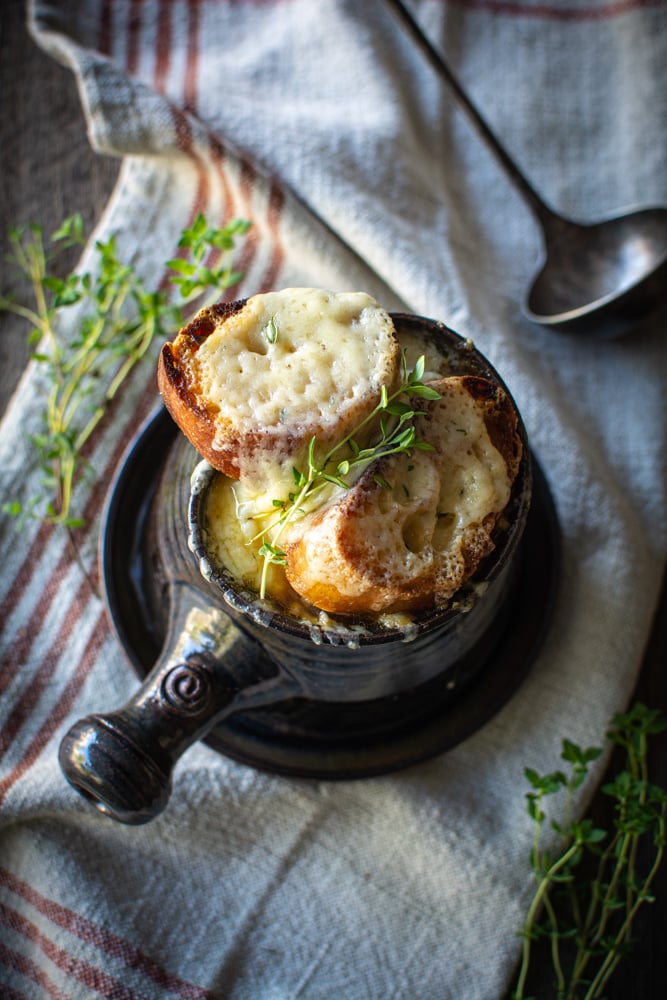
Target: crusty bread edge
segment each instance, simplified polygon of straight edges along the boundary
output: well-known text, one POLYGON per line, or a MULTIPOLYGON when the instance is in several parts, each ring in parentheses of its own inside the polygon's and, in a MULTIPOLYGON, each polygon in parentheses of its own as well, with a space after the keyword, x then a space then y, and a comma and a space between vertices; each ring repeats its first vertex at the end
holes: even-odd
POLYGON ((230 459, 228 451, 223 453, 213 448, 215 433, 215 409, 208 405, 193 391, 182 361, 183 355, 194 354, 205 340, 213 333, 218 324, 243 309, 248 299, 240 299, 232 302, 220 302, 197 313, 193 320, 179 331, 174 340, 163 345, 158 361, 157 384, 165 406, 177 425, 203 458, 219 471, 234 478, 238 477, 239 472, 237 463, 230 459))

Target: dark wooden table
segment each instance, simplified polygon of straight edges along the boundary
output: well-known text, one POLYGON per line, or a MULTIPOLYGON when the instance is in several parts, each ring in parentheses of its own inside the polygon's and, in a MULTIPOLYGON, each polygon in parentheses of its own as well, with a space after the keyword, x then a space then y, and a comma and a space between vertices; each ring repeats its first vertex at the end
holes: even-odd
MULTIPOLYGON (((70 213, 81 210, 88 227, 96 221, 116 181, 119 165, 115 159, 94 154, 89 146, 73 75, 41 52, 26 33, 23 0, 5 0, 0 6, 0 251, 3 260, 8 248, 5 232, 9 226, 30 220, 41 223, 49 233, 70 213)), ((636 949, 620 968, 606 993, 609 1000, 660 1000, 667 995, 667 869, 664 865, 655 887, 657 900, 639 916, 636 949)), ((667 714, 667 598, 665 587, 636 693, 637 698, 667 714)), ((0 414, 4 409, 25 365, 28 353, 23 322, 0 314, 0 414)), ((667 787, 667 735, 654 740, 650 760, 653 780, 667 787)), ((598 794, 593 807, 601 818, 609 821, 607 799, 598 794)), ((15 287, 12 275, 2 267, 2 288, 5 292, 15 287)), ((550 996, 546 986, 539 994, 540 998, 550 996)))

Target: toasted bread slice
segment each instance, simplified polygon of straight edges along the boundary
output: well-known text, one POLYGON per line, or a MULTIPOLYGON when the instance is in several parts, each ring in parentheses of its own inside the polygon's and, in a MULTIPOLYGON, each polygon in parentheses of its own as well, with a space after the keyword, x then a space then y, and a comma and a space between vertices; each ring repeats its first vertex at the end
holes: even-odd
POLYGON ((522 453, 516 409, 503 389, 477 376, 457 376, 428 383, 441 394, 440 399, 424 404, 425 414, 415 420, 416 435, 434 449, 386 457, 370 465, 359 480, 341 498, 304 519, 293 529, 287 545, 287 577, 292 587, 308 602, 328 612, 360 614, 422 610, 443 605, 471 577, 480 562, 493 548, 492 531, 508 502, 522 453))
POLYGON ((157 382, 168 410, 185 435, 210 465, 232 478, 262 483, 262 470, 282 463, 301 464, 311 438, 315 436, 323 448, 342 438, 377 406, 383 384, 390 390, 401 378, 401 353, 391 316, 366 293, 332 293, 317 289, 292 288, 202 310, 161 352, 157 382))

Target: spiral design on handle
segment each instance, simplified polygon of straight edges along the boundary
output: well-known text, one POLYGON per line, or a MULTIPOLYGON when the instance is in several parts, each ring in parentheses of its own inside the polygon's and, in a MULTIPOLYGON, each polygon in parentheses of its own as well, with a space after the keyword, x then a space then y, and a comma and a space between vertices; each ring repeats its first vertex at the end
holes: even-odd
POLYGON ((162 682, 162 694, 164 699, 170 707, 182 713, 195 714, 204 711, 210 703, 212 691, 210 675, 199 663, 179 663, 167 673, 162 682))

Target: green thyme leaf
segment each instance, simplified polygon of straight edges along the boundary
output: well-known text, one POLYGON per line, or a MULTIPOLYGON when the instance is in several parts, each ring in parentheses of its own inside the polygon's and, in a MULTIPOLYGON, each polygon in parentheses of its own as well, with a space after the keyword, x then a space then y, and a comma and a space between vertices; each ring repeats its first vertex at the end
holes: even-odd
POLYGON ((302 472, 295 467, 292 467, 292 475, 295 486, 298 488, 305 484, 306 480, 302 472))
POLYGON ((309 442, 308 455, 309 477, 310 478, 316 477, 317 473, 317 467, 315 459, 315 450, 317 443, 317 439, 314 435, 309 442))
POLYGON ((425 369, 425 359, 422 354, 417 361, 412 372, 409 377, 409 384, 420 382, 423 378, 425 369))
POLYGON ((440 398, 440 393, 432 387, 426 385, 420 384, 409 387, 408 391, 410 395, 429 400, 436 400, 440 398))
POLYGON ((278 332, 274 317, 271 316, 263 332, 266 339, 269 344, 275 344, 278 338, 278 332))
POLYGON ((625 765, 601 790, 615 800, 615 816, 608 830, 589 819, 572 817, 574 794, 603 750, 599 747, 583 748, 564 738, 560 757, 569 767, 543 775, 528 767, 524 774, 532 789, 526 794, 527 812, 535 827, 529 859, 537 886, 521 934, 523 941, 522 958, 513 1000, 528 1000, 530 974, 534 964, 543 969, 545 957, 552 959, 554 995, 572 1000, 599 1000, 605 994, 609 979, 628 950, 633 926, 639 907, 653 898, 651 887, 662 862, 667 841, 667 792, 646 780, 648 736, 667 729, 665 717, 638 704, 629 712, 615 715, 608 739, 625 750, 625 765), (549 851, 542 848, 542 833, 548 812, 542 803, 547 795, 562 803, 561 817, 552 816, 548 827, 558 838, 549 851), (547 947, 543 955, 536 949, 543 940, 547 947))
MULTIPOLYGON (((430 399, 440 398, 437 391, 420 383, 425 367, 423 356, 411 371, 407 368, 406 351, 402 351, 403 380, 399 388, 390 394, 385 384, 381 387, 379 401, 374 410, 341 441, 337 442, 321 461, 317 461, 317 438, 313 435, 308 444, 308 470, 306 475, 295 468, 291 471, 298 494, 290 494, 286 500, 274 500, 272 504, 282 512, 267 528, 262 537, 264 560, 260 584, 260 596, 265 597, 268 565, 272 562, 272 548, 292 521, 304 513, 304 504, 312 499, 325 483, 341 489, 348 489, 351 483, 344 479, 356 470, 360 471, 371 462, 396 454, 411 454, 412 450, 433 451, 433 446, 417 437, 414 421, 424 413, 413 408, 403 397, 411 394, 430 399), (361 432, 366 430, 374 421, 379 431, 374 444, 361 448, 357 440, 361 432), (329 470, 335 461, 335 472, 329 470)), ((378 475, 374 481, 386 488, 392 488, 382 476, 378 475)))
POLYGON ((272 564, 281 565, 285 565, 287 562, 287 558, 285 552, 274 546, 265 540, 262 544, 259 550, 259 554, 267 561, 272 564))
POLYGON ((414 412, 408 404, 400 401, 396 401, 390 404, 388 403, 384 408, 385 412, 395 416, 406 416, 409 418, 413 417, 414 412))

